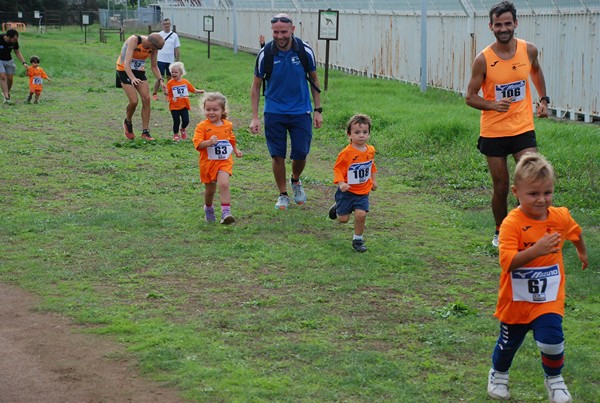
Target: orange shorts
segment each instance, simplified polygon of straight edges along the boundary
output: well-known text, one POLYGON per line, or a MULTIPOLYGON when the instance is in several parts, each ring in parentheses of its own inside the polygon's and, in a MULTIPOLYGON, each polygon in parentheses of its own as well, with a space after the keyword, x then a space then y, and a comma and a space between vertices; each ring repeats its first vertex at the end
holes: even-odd
POLYGON ((233 169, 233 161, 230 157, 230 159, 224 161, 214 160, 204 160, 200 161, 200 179, 203 184, 217 182, 217 176, 220 171, 228 173, 231 177, 233 169))

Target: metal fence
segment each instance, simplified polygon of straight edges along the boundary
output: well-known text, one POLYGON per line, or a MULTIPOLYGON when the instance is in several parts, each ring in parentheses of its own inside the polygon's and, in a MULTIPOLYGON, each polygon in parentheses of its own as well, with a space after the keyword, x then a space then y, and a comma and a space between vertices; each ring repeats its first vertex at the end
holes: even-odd
MULTIPOLYGON (((426 85, 465 93, 469 81, 471 64, 477 53, 495 39, 488 27, 489 20, 488 11, 495 0, 429 0, 427 11, 426 67, 421 69, 421 0, 346 0, 340 1, 280 0, 204 0, 200 5, 194 0, 161 2, 163 16, 171 18, 181 35, 207 40, 208 36, 203 30, 203 17, 209 15, 215 18, 210 41, 241 50, 255 52, 259 50, 258 35, 270 33, 269 16, 279 12, 287 12, 294 20, 297 36, 310 43, 316 52, 319 63, 324 64, 326 42, 318 39, 318 9, 340 9, 338 41, 330 41, 330 67, 362 75, 392 79, 413 83, 421 83, 421 72, 426 71, 426 85)), ((589 122, 600 119, 600 0, 515 0, 519 21, 516 35, 536 45, 539 51, 539 58, 545 75, 548 94, 551 98, 551 109, 556 116, 589 122)))

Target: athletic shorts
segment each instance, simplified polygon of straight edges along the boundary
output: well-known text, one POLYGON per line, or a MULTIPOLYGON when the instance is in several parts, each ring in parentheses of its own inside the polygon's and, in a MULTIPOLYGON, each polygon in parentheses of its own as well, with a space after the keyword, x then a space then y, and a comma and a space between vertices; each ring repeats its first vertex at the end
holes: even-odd
POLYGON ((4 73, 8 75, 14 75, 16 71, 16 66, 13 59, 9 60, 0 60, 0 73, 4 73))
POLYGON ((506 137, 494 138, 479 137, 477 147, 482 154, 492 157, 505 157, 509 155, 515 154, 525 149, 537 147, 535 131, 529 131, 518 135, 506 137))
POLYGON ((291 149, 290 158, 293 160, 306 160, 309 153, 312 137, 312 118, 310 114, 294 115, 268 113, 264 113, 265 136, 271 157, 278 157, 285 158, 287 153, 287 133, 289 132, 291 143, 291 149))
POLYGON ((369 210, 369 195, 359 195, 352 193, 348 191, 344 192, 340 191, 338 188, 335 194, 336 210, 336 214, 339 216, 347 215, 351 213, 355 210, 362 210, 368 212, 369 210))
MULTIPOLYGON (((124 84, 131 85, 131 81, 127 75, 125 71, 117 71, 117 73, 119 77, 122 84, 124 84)), ((145 71, 136 70, 132 70, 133 73, 136 78, 141 80, 143 81, 147 81, 146 74, 145 76, 145 71)))
POLYGON ((171 63, 158 61, 157 64, 160 71, 161 78, 162 77, 166 76, 165 75, 169 77, 171 76, 169 69, 170 64, 171 63))

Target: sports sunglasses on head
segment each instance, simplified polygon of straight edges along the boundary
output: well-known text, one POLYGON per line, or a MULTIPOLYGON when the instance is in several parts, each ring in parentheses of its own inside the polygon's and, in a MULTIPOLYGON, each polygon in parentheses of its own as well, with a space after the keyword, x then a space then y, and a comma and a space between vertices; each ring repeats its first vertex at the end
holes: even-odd
POLYGON ((273 17, 271 20, 271 22, 272 24, 277 22, 279 21, 285 23, 292 23, 292 21, 290 18, 284 17, 273 17))

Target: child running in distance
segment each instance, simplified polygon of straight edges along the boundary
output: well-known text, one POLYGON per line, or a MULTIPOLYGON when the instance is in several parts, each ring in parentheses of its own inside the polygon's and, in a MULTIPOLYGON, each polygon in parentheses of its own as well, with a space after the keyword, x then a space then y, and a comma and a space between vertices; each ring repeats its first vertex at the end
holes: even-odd
POLYGON ((32 56, 30 59, 30 65, 27 69, 27 74, 29 77, 29 95, 27 99, 27 103, 30 103, 34 94, 35 96, 34 104, 38 104, 39 99, 42 92, 43 84, 43 79, 51 81, 43 69, 39 66, 41 60, 36 56, 32 56))
POLYGON ((233 166, 232 154, 239 158, 244 154, 237 148, 236 138, 233 131, 232 123, 226 119, 228 114, 227 101, 224 95, 218 92, 211 92, 204 95, 201 105, 207 119, 198 124, 195 130, 193 141, 195 147, 200 153, 199 159, 200 175, 201 182, 205 185, 204 206, 205 218, 206 222, 215 222, 216 218, 213 203, 214 196, 218 185, 222 212, 220 224, 231 224, 236 220, 231 213, 229 184, 233 166))
POLYGON ((166 88, 167 98, 169 102, 169 107, 173 120, 173 141, 187 140, 187 133, 186 129, 189 124, 189 112, 190 108, 189 93, 197 94, 204 93, 204 90, 195 88, 189 81, 183 78, 186 73, 183 62, 175 62, 169 65, 169 69, 172 78, 167 83, 166 88))
POLYGON ((492 366, 488 375, 488 396, 497 399, 509 399, 509 371, 515 354, 530 330, 541 353, 541 363, 545 375, 544 382, 551 402, 572 402, 571 396, 561 374, 564 363, 564 337, 562 325, 565 301, 565 274, 562 251, 565 240, 569 240, 574 244, 583 269, 588 267, 588 257, 580 226, 574 220, 566 207, 552 207, 555 178, 553 168, 544 157, 536 153, 529 152, 524 154, 516 166, 512 191, 521 204, 511 211, 501 224, 499 239, 499 258, 501 269, 499 293, 495 315, 500 321, 500 332, 492 357, 492 366))
POLYGON ((348 121, 346 134, 350 143, 338 155, 334 168, 334 183, 339 186, 335 194, 335 202, 329 210, 329 217, 341 223, 348 223, 351 214, 354 210, 354 234, 352 244, 353 249, 357 252, 364 252, 368 249, 364 244, 363 235, 367 214, 369 210, 369 191, 377 189, 376 173, 377 169, 374 161, 374 157, 376 152, 375 148, 367 143, 370 137, 371 120, 367 115, 357 114, 348 121))

